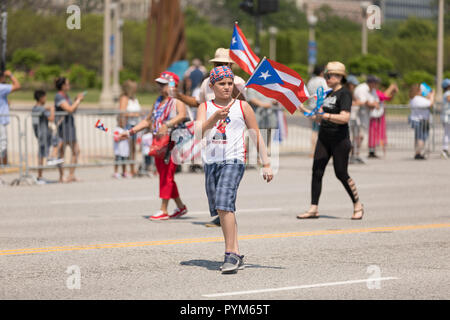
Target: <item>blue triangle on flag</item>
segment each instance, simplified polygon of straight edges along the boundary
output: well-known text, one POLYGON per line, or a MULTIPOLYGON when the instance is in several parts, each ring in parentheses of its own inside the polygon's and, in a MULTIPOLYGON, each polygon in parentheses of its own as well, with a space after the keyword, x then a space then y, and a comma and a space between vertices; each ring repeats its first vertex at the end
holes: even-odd
POLYGON ((272 66, 268 60, 264 60, 258 67, 254 72, 250 80, 249 82, 248 80, 247 86, 251 84, 262 85, 272 84, 276 83, 280 84, 284 84, 284 83, 276 71, 272 66))
POLYGON ((243 44, 242 45, 242 40, 237 30, 236 26, 235 24, 230 46, 230 50, 245 50, 243 44))

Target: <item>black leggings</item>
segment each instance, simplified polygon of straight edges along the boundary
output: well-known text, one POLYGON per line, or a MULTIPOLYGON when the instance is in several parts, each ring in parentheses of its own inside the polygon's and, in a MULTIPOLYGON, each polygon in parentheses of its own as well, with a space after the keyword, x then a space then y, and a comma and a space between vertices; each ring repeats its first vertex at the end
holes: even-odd
POLYGON ((327 165, 332 155, 333 157, 333 164, 336 176, 344 186, 353 203, 356 203, 359 199, 354 181, 348 176, 348 165, 349 153, 351 149, 351 143, 348 138, 336 141, 331 141, 327 139, 320 138, 319 135, 315 150, 313 166, 312 183, 312 196, 311 205, 318 205, 322 187, 322 179, 327 165))

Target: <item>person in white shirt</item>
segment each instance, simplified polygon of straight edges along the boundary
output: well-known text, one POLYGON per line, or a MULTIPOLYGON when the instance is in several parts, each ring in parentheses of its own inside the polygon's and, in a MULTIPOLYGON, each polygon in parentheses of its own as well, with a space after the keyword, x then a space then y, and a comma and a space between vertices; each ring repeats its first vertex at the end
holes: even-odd
POLYGON ((125 131, 121 122, 123 118, 119 114, 118 119, 118 126, 113 130, 114 136, 114 153, 115 157, 114 172, 113 177, 117 179, 129 177, 126 170, 126 166, 123 162, 128 160, 130 151, 129 144, 128 140, 120 140, 120 135, 125 131), (118 167, 120 164, 122 167, 122 174, 118 174, 118 167))
POLYGON ((429 132, 430 111, 432 106, 434 102, 434 98, 435 92, 431 91, 427 97, 423 97, 421 94, 420 84, 413 84, 410 89, 410 101, 409 103, 411 110, 410 118, 411 126, 414 130, 415 135, 415 155, 414 159, 418 160, 422 160, 426 159, 424 154, 425 148, 425 144, 428 138, 429 132))
POLYGON ((442 104, 441 116, 442 124, 444 128, 444 136, 442 140, 442 158, 447 159, 449 158, 448 149, 448 143, 450 139, 450 79, 447 78, 442 81, 442 89, 444 90, 444 94, 442 104))
MULTIPOLYGON (((380 81, 377 77, 370 75, 367 78, 366 82, 360 84, 355 88, 354 95, 355 99, 360 102, 359 109, 357 115, 359 122, 360 122, 359 139, 356 140, 357 144, 356 152, 355 156, 359 159, 359 151, 363 140, 365 136, 365 132, 368 132, 370 119, 370 113, 374 110, 378 110, 380 106, 378 95, 376 93, 376 89, 380 81)), ((369 154, 369 158, 375 157, 373 152, 369 154)))
POLYGON ((197 125, 201 130, 201 138, 206 137, 206 146, 202 151, 202 155, 205 165, 205 186, 211 215, 219 217, 225 241, 225 258, 221 269, 222 273, 234 273, 245 265, 239 251, 235 202, 239 185, 245 170, 246 150, 244 140, 245 133, 247 129, 255 144, 263 166, 262 173, 264 180, 269 182, 274 178, 264 141, 259 130, 255 115, 250 105, 246 102, 232 98, 234 75, 229 67, 221 66, 213 69, 210 73, 210 88, 215 92, 215 98, 200 105, 197 115, 197 125))
POLYGON ((442 108, 441 113, 441 119, 443 124, 444 132, 443 140, 442 155, 444 159, 449 159, 449 152, 448 152, 450 136, 450 79, 447 78, 443 80, 442 85, 443 91, 444 91, 442 108))
MULTIPOLYGON (((136 99, 137 86, 137 82, 130 80, 126 80, 122 85, 122 93, 119 99, 119 109, 123 115, 125 125, 125 129, 128 130, 139 123, 141 119, 141 107, 137 98, 136 99)), ((136 135, 129 138, 130 152, 129 160, 135 161, 136 155, 136 135)), ((135 166, 134 164, 130 164, 130 176, 136 176, 135 166)))
MULTIPOLYGON (((213 100, 215 98, 215 94, 213 90, 210 85, 210 81, 209 77, 204 79, 200 87, 200 91, 198 97, 193 97, 185 95, 178 91, 177 90, 176 97, 186 104, 191 107, 197 108, 203 103, 207 101, 213 100)), ((226 66, 232 68, 234 61, 230 58, 229 53, 229 49, 222 48, 218 48, 215 53, 215 57, 208 61, 212 63, 214 68, 221 66, 226 66)), ((237 98, 240 100, 246 100, 245 87, 245 80, 238 76, 234 76, 234 83, 232 95, 233 98, 237 98)), ((208 223, 204 226, 209 227, 220 227, 220 221, 217 216, 211 223, 208 223)))

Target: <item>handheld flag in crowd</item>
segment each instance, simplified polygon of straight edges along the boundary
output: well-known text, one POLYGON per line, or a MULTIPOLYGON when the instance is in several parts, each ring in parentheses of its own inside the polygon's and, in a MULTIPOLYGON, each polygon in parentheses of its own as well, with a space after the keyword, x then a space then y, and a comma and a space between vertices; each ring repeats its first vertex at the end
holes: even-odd
POLYGON ((237 64, 247 73, 251 75, 254 71, 260 61, 260 60, 251 49, 243 33, 238 26, 237 21, 235 24, 231 42, 230 47, 229 55, 232 60, 237 64))
POLYGON ((195 138, 194 129, 195 123, 194 121, 190 121, 180 125, 177 129, 172 132, 171 136, 171 140, 175 143, 174 147, 172 151, 172 159, 174 163, 179 164, 196 162, 201 161, 202 141, 195 138))
POLYGON ((423 81, 420 85, 421 95, 424 97, 428 96, 431 91, 432 91, 431 87, 424 82, 423 81))
POLYGON ((304 112, 304 115, 307 117, 311 117, 317 114, 323 114, 323 112, 319 112, 320 109, 323 104, 326 95, 332 91, 332 89, 329 89, 325 91, 324 92, 323 87, 319 87, 316 91, 315 99, 316 98, 317 99, 316 106, 312 111, 308 112, 304 112))
POLYGON ((279 63, 264 57, 247 82, 246 87, 252 88, 267 97, 272 98, 278 101, 292 114, 297 110, 302 103, 310 98, 310 96, 304 84, 303 80, 297 72, 279 63))
POLYGON ((105 128, 104 124, 102 122, 101 124, 100 118, 95 125, 96 128, 102 130, 106 132, 108 131, 108 128, 105 128))

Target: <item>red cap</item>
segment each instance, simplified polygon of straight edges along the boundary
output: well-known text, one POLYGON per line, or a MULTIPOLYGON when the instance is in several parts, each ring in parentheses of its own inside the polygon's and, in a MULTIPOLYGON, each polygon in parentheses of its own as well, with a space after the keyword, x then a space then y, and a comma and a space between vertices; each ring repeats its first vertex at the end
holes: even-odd
POLYGON ((176 85, 178 85, 179 79, 178 75, 177 75, 174 73, 169 71, 165 71, 160 74, 160 76, 154 81, 164 84, 168 84, 172 78, 174 80, 176 85))

